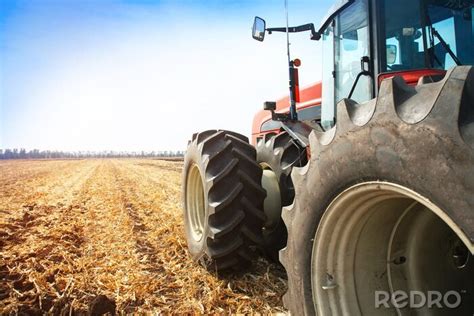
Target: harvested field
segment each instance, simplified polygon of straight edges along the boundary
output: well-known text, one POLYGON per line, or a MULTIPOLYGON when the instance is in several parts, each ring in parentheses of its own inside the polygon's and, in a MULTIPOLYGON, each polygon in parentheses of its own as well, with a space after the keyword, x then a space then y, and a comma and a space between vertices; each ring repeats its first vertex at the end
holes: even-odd
POLYGON ((183 229, 180 196, 181 162, 146 159, 90 159, 84 160, 0 161, 0 314, 32 313, 77 314, 115 310, 120 313, 133 313, 159 312, 176 314, 187 313, 267 313, 283 311, 281 297, 286 289, 285 275, 281 267, 261 259, 249 273, 218 278, 191 261, 188 256, 183 229))

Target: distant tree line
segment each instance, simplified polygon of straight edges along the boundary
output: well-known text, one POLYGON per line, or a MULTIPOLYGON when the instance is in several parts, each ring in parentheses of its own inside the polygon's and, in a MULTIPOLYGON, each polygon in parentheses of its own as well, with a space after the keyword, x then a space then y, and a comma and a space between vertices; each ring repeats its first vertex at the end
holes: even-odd
POLYGON ((40 150, 36 149, 26 150, 23 148, 19 149, 15 148, 16 149, 0 149, 0 159, 50 159, 73 158, 161 158, 179 158, 184 156, 185 151, 131 151, 133 152, 125 151, 62 151, 40 150))

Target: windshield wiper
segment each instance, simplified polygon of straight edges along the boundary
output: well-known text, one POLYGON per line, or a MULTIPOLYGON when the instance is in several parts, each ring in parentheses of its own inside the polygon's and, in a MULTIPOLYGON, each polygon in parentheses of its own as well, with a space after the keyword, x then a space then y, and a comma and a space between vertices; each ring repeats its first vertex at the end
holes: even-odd
MULTIPOLYGON (((458 66, 462 65, 461 61, 459 59, 454 53, 450 47, 446 42, 441 36, 435 28, 431 25, 430 28, 432 34, 437 37, 441 44, 458 66)), ((434 51, 433 50, 433 55, 435 55, 434 51)), ((433 45, 432 48, 434 47, 433 45)))

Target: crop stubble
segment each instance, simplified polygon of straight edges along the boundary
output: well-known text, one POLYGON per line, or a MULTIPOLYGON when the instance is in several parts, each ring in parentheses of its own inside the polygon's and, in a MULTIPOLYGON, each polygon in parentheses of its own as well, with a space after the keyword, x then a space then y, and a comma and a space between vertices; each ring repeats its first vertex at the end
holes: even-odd
POLYGON ((284 274, 279 266, 260 259, 250 272, 219 279, 207 272, 189 259, 183 232, 180 189, 182 163, 147 159, 89 159, 85 160, 6 161, 0 163, 0 313, 84 313, 94 308, 94 302, 99 295, 106 295, 120 312, 209 313, 220 312, 265 313, 282 311, 281 296, 285 290, 284 274))

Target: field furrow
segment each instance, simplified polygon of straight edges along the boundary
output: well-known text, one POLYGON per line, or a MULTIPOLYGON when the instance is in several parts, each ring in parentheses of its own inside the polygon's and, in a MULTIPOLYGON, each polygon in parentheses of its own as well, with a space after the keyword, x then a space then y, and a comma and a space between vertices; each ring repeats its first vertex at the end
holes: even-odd
POLYGON ((183 232, 180 187, 182 163, 145 159, 97 159, 99 160, 33 161, 30 167, 25 161, 0 164, 1 179, 0 198, 0 313, 67 313, 105 310, 132 313, 162 312, 167 313, 244 313, 281 311, 281 296, 285 289, 284 274, 279 266, 261 259, 249 273, 219 278, 203 269, 189 259, 183 232))

